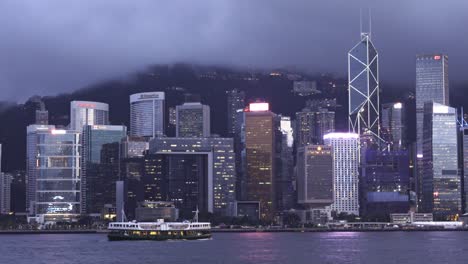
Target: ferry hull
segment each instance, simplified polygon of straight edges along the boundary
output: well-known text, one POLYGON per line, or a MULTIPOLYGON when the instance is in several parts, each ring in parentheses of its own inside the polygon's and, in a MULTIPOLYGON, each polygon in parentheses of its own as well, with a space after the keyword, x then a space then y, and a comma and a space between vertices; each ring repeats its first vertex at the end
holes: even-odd
POLYGON ((157 241, 172 240, 191 240, 206 239, 211 238, 211 233, 205 230, 203 231, 160 231, 155 234, 152 232, 145 232, 141 231, 135 232, 129 231, 131 232, 121 231, 112 231, 108 233, 108 237, 109 241, 137 240, 153 240, 157 241))

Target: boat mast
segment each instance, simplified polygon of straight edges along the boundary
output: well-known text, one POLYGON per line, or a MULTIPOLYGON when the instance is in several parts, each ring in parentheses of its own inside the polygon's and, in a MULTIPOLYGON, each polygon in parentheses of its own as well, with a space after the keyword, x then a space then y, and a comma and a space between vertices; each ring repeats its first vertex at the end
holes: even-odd
POLYGON ((194 222, 198 222, 199 214, 199 210, 197 205, 196 210, 197 211, 193 211, 191 212, 195 213, 194 220, 194 222))

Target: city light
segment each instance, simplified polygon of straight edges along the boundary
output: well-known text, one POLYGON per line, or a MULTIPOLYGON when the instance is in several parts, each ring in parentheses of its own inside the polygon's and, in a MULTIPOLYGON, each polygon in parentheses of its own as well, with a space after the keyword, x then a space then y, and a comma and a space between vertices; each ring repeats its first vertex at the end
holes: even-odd
POLYGON ((269 109, 269 104, 267 103, 250 103, 249 105, 249 109, 251 112, 264 111, 268 111, 269 109))
POLYGON ((66 134, 66 130, 59 130, 53 129, 55 130, 51 130, 51 132, 53 135, 57 135, 66 134))
POLYGON ((355 139, 359 138, 359 135, 355 133, 331 133, 324 135, 323 139, 335 139, 340 138, 349 139, 353 138, 355 139))
POLYGON ((402 103, 398 102, 399 103, 396 103, 393 105, 394 109, 402 109, 402 103))

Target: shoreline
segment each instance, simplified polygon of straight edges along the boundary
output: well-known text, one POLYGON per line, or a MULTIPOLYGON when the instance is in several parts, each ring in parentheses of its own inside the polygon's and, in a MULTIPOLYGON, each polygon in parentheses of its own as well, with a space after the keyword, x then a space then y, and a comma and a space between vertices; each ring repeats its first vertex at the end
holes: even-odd
MULTIPOLYGON (((239 229, 225 229, 215 228, 210 231, 213 233, 283 233, 314 233, 337 232, 442 232, 461 232, 468 231, 468 228, 458 229, 430 228, 406 229, 399 229, 395 228, 387 229, 374 229, 370 228, 360 229, 335 229, 313 228, 292 228, 270 229, 251 228, 239 229)), ((63 234, 107 234, 109 230, 0 230, 0 235, 10 235, 15 234, 19 235, 26 234, 63 234)))

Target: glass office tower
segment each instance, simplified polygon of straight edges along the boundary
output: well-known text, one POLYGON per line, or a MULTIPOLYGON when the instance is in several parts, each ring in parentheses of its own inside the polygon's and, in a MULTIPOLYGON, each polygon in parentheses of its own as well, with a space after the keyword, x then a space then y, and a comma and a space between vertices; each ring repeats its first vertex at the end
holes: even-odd
POLYGON ((398 102, 399 103, 388 103, 382 105, 381 130, 381 136, 390 147, 391 150, 398 150, 404 148, 405 144, 405 137, 404 114, 404 109, 403 104, 398 102))
POLYGON ((422 201, 423 177, 423 134, 424 104, 427 102, 433 102, 445 105, 449 105, 449 91, 448 68, 448 56, 440 54, 430 54, 426 55, 418 55, 416 58, 416 153, 417 157, 416 162, 416 188, 418 199, 418 207, 420 207, 422 201))
MULTIPOLYGON (((82 155, 82 179, 81 177, 82 188, 81 192, 82 196, 82 205, 81 207, 82 213, 100 213, 103 208, 103 203, 97 204, 98 197, 107 191, 110 185, 113 191, 116 179, 118 181, 118 174, 113 172, 118 170, 111 168, 118 166, 119 154, 119 145, 121 141, 126 135, 126 126, 111 125, 88 125, 83 128, 83 139, 82 144, 83 148, 82 155), (115 164, 111 165, 110 162, 106 162, 103 146, 111 143, 116 143, 117 152, 115 164), (107 181, 103 179, 107 177, 107 181)), ((107 199, 107 203, 114 203, 116 199, 107 199)))
POLYGON ((427 102, 424 106, 423 147, 423 168, 422 191, 422 204, 421 208, 423 212, 433 213, 436 219, 447 220, 453 220, 461 211, 461 184, 458 169, 458 153, 456 109, 440 104, 431 102, 427 102))
POLYGON ((41 222, 75 221, 79 217, 80 211, 80 191, 81 177, 80 173, 81 155, 81 136, 79 132, 67 130, 58 130, 53 126, 31 125, 27 127, 27 162, 28 184, 27 192, 29 211, 30 215, 34 216, 41 222))
POLYGON ((351 49, 348 54, 348 70, 349 104, 349 130, 360 135, 363 133, 369 133, 378 138, 380 137, 379 124, 379 85, 378 54, 374 46, 368 33, 361 33, 361 39, 358 44, 351 49))

